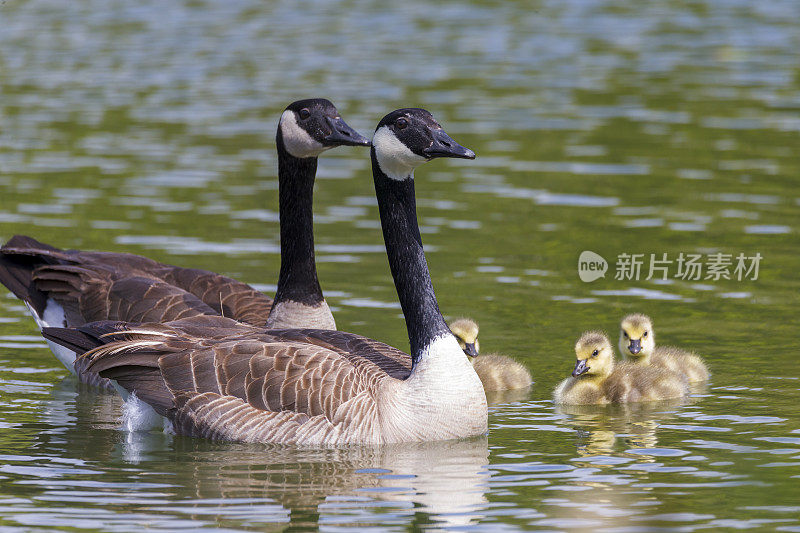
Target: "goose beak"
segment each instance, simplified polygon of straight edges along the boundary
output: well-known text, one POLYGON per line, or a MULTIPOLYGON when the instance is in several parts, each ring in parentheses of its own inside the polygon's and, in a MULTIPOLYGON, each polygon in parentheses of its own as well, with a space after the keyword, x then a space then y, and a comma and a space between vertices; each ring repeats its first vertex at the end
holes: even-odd
POLYGON ((635 355, 639 353, 642 349, 641 344, 641 339, 634 340, 632 339, 631 338, 630 343, 628 348, 631 353, 631 354, 635 355))
POLYGON ((465 343, 465 346, 464 351, 468 356, 472 357, 476 357, 479 353, 474 343, 465 343))
POLYGON ((578 377, 583 374, 587 372, 590 368, 587 364, 587 360, 577 360, 576 364, 572 373, 572 377, 578 377))
POLYGON ((370 140, 360 134, 348 125, 339 117, 336 118, 326 117, 327 122, 330 129, 331 133, 324 137, 322 143, 326 146, 337 146, 341 145, 354 146, 370 146, 370 140))
POLYGON ((445 157, 469 159, 475 159, 476 155, 473 151, 459 144, 455 141, 441 129, 433 130, 433 141, 431 146, 422 151, 428 159, 440 157, 445 157))

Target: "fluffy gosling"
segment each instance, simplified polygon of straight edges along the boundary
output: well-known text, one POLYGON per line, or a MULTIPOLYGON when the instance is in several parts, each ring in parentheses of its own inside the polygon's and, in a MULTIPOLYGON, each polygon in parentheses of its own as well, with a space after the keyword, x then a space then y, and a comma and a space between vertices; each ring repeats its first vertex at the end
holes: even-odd
POLYGON ((690 382, 708 381, 709 375, 708 368, 700 357, 696 354, 673 347, 656 347, 652 321, 648 316, 641 314, 631 314, 622 319, 620 333, 619 348, 624 358, 643 366, 651 365, 665 368, 685 377, 690 382))
POLYGON ((576 362, 572 375, 561 382, 554 391, 554 399, 556 403, 578 405, 655 401, 686 396, 689 392, 686 381, 674 373, 658 367, 636 365, 632 363, 615 363, 612 345, 606 335, 600 332, 590 331, 583 334, 575 344, 576 362))
POLYGON ((499 391, 525 388, 531 385, 532 377, 528 370, 520 363, 506 356, 495 354, 479 355, 478 326, 473 320, 465 318, 456 320, 449 325, 450 329, 457 338, 462 349, 469 356, 475 370, 482 382, 485 390, 490 391, 499 391))

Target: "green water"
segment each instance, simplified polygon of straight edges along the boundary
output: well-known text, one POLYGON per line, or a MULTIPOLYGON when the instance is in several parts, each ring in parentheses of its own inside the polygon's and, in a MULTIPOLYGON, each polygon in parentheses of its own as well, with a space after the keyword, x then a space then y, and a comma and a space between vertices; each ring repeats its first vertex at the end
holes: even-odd
MULTIPOLYGON (((274 292, 279 262, 274 130, 282 108, 297 97, 329 97, 352 126, 367 134, 385 113, 399 106, 429 108, 455 139, 479 153, 476 161, 434 161, 416 172, 420 222, 440 306, 447 317, 470 316, 480 322, 482 350, 510 355, 529 366, 536 382, 530 392, 493 399, 488 439, 371 449, 304 450, 212 443, 155 433, 127 434, 120 429, 121 402, 79 386, 51 355, 22 304, 4 291, 0 295, 0 530, 9 531, 62 528, 125 531, 218 528, 228 530, 453 528, 630 531, 646 528, 800 530, 800 371, 797 363, 800 205, 800 4, 792 0, 659 2, 616 1, 446 2, 288 1, 162 2, 7 0, 0 4, 0 239, 22 232, 57 246, 141 253, 170 263, 216 270, 274 292), (550 391, 571 370, 575 338, 586 329, 605 329, 616 339, 619 318, 634 310, 653 316, 659 342, 693 349, 705 356, 714 376, 685 403, 563 412, 553 406, 550 391), (646 279, 650 256, 677 260, 679 254, 762 254, 758 280, 676 279, 674 262, 667 280, 646 279), (605 278, 585 284, 578 278, 578 255, 589 249, 610 262, 605 278), (619 254, 646 254, 640 280, 615 280, 619 254)), ((383 251, 366 151, 347 147, 321 158, 315 199, 315 226, 320 279, 340 327, 407 349, 405 331, 383 251)))

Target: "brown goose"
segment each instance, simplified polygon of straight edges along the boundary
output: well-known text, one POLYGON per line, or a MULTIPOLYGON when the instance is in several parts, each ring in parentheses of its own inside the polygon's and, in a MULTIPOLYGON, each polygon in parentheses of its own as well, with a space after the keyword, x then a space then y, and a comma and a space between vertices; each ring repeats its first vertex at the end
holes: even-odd
POLYGON ((302 444, 383 443, 450 439, 485 434, 487 427, 487 406, 482 384, 439 311, 423 249, 416 216, 413 171, 416 166, 435 157, 475 158, 474 153, 453 141, 425 109, 401 109, 387 115, 379 124, 373 140, 372 157, 373 175, 389 263, 407 325, 411 349, 411 356, 381 343, 350 333, 320 330, 263 330, 219 316, 200 316, 163 324, 128 324, 101 322, 74 329, 44 328, 45 337, 80 353, 89 370, 115 380, 126 392, 133 393, 172 423, 176 433, 224 440, 302 444))
MULTIPOLYGON (((0 281, 28 306, 39 327, 74 327, 98 320, 118 320, 134 322, 161 322, 199 315, 221 315, 254 325, 276 327, 311 327, 335 330, 335 323, 322 294, 317 278, 314 253, 312 204, 317 158, 325 150, 342 145, 368 146, 370 142, 347 125, 331 102, 323 98, 296 101, 288 106, 281 117, 276 138, 279 166, 279 194, 281 229, 281 267, 275 301, 246 284, 212 272, 167 265, 133 254, 61 250, 24 236, 15 236, 0 249, 0 281)), ((73 353, 51 343, 54 353, 70 371, 76 372, 73 353)), ((84 382, 101 383, 96 375, 78 372, 78 377, 84 382)))

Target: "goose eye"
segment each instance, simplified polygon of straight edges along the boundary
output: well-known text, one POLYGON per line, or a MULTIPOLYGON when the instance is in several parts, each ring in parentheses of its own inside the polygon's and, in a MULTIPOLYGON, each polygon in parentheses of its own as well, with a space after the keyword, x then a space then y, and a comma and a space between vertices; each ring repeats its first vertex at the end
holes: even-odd
POLYGON ((304 108, 299 111, 299 115, 300 119, 305 120, 309 118, 311 113, 309 109, 308 108, 304 108))
POLYGON ((405 129, 408 125, 408 120, 404 118, 400 118, 396 120, 395 124, 398 129, 405 129))
POLYGON ((599 352, 599 350, 595 349, 592 353, 592 357, 597 357, 597 356, 599 352))
POLYGON ((624 332, 623 330, 623 334, 624 338, 628 338, 628 336, 627 332, 624 332))
POLYGON ((648 333, 646 330, 643 334, 643 336, 645 339, 648 335, 648 333))

